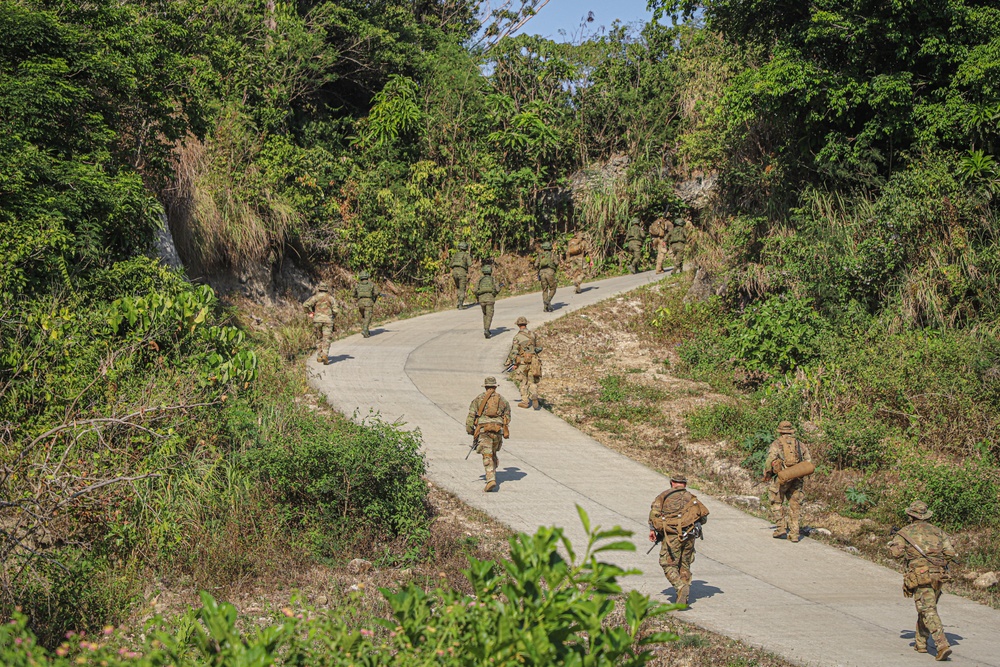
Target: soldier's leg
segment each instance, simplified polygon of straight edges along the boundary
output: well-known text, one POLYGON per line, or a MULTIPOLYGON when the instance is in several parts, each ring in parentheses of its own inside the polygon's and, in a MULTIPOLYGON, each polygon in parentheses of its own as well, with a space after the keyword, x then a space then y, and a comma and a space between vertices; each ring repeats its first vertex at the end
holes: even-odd
POLYGON ((493 491, 496 487, 495 474, 497 462, 495 451, 495 441, 494 436, 500 434, 484 433, 480 437, 480 450, 482 455, 486 481, 485 492, 493 491))
POLYGON ((320 323, 313 322, 313 331, 317 341, 317 361, 322 363, 324 354, 323 347, 322 324, 320 323))
POLYGON ((800 538, 800 523, 801 505, 804 499, 804 480, 800 478, 789 482, 786 494, 789 500, 788 511, 788 539, 792 542, 798 542, 800 538))
POLYGON ((463 277, 460 272, 453 271, 452 276, 456 292, 456 297, 457 307, 461 308, 463 304, 465 295, 465 291, 462 286, 464 282, 463 277))
POLYGON ((683 604, 687 604, 689 597, 692 579, 691 566, 694 560, 695 551, 693 539, 681 543, 681 551, 679 567, 679 574, 681 581, 681 587, 678 591, 677 602, 683 604))
POLYGON ((523 364, 517 368, 515 376, 518 381, 518 385, 521 396, 521 401, 518 405, 519 407, 526 408, 530 405, 529 378, 529 368, 527 364, 523 364))
POLYGON ((322 323, 321 338, 321 342, 320 355, 324 364, 329 360, 329 347, 332 341, 333 327, 332 323, 322 323))
POLYGON ((917 612, 917 619, 915 635, 914 650, 920 653, 927 653, 928 638, 930 637, 930 632, 924 622, 923 615, 920 610, 921 604, 919 597, 915 594, 916 600, 915 600, 917 612))
POLYGON ((784 511, 780 486, 775 481, 768 489, 768 493, 770 505, 770 516, 776 527, 772 535, 773 537, 778 538, 786 534, 787 530, 784 514, 784 511))
POLYGON ((663 273, 663 265, 666 254, 666 246, 665 241, 659 240, 656 243, 657 252, 656 263, 656 267, 655 269, 656 273, 663 273))
MULTIPOLYGON (((918 614, 918 635, 923 625, 924 631, 934 637, 938 660, 944 660, 951 651, 937 610, 937 603, 941 593, 940 588, 933 586, 919 586, 914 594, 915 603, 918 614)), ((926 634, 923 642, 926 647, 926 634)))
POLYGON ((661 547, 659 561, 661 567, 666 577, 674 588, 676 596, 679 597, 683 584, 683 579, 680 573, 680 541, 678 537, 673 535, 665 535, 661 547))
POLYGON ((537 408, 538 396, 538 391, 540 376, 536 376, 529 373, 527 376, 528 382, 528 391, 530 399, 535 403, 535 407, 537 408))

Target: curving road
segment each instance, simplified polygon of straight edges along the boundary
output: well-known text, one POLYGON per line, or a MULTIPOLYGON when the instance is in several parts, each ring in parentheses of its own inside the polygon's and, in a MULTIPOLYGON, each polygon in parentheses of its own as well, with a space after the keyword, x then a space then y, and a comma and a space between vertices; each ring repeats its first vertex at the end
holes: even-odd
MULTIPOLYGON (((479 307, 425 315, 376 327, 368 340, 356 335, 336 342, 331 349, 332 363, 324 367, 310 361, 310 381, 340 412, 365 416, 372 409, 422 432, 430 480, 518 531, 532 532, 540 525, 562 525, 576 545, 584 540, 575 505, 585 508, 594 524, 634 529, 637 551, 607 556, 624 567, 641 569, 645 574, 625 579, 626 585, 668 602, 669 586, 657 564, 656 551, 647 556, 646 521, 650 501, 668 484, 663 476, 608 449, 546 411, 513 408, 511 436, 500 453, 499 493, 484 494, 481 456, 464 460, 470 440, 463 427, 469 403, 480 390, 485 375, 498 375, 501 392, 513 405, 520 396, 513 384, 499 378, 518 315, 526 315, 532 326, 656 280, 647 273, 591 283, 582 295, 561 287, 553 301, 555 313, 543 313, 538 293, 497 301, 492 340, 484 339, 479 307)), ((911 650, 915 615, 913 601, 902 598, 900 574, 807 538, 797 545, 771 538, 772 525, 701 494, 712 513, 693 570, 692 606, 681 617, 701 626, 764 648, 802 665, 927 665, 934 659, 911 650)), ((1000 612, 949 593, 943 596, 939 608, 954 649, 954 665, 1000 666, 1000 612)))

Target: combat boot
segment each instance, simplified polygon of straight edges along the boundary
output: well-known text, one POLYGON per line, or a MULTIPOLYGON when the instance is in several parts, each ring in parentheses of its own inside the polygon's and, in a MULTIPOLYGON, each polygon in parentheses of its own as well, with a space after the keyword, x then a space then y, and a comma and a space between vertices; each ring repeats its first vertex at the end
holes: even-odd
POLYGON ((915 644, 914 649, 916 652, 925 654, 928 653, 928 649, 925 643, 925 645, 924 645, 916 645, 915 644))
POLYGON ((685 583, 676 589, 676 598, 675 603, 677 604, 688 605, 688 600, 690 588, 689 584, 685 583))
POLYGON ((523 400, 517 404, 518 407, 523 408, 527 408, 531 407, 531 403, 528 401, 523 400))
POLYGON ((783 528, 779 526, 774 531, 771 536, 776 539, 779 539, 787 535, 787 529, 783 528))
POLYGON ((798 530, 789 530, 788 540, 793 543, 798 543, 800 540, 800 535, 798 530))
POLYGON ((491 337, 491 332, 488 330, 484 330, 484 336, 486 339, 490 339, 491 337))
POLYGON ((497 484, 494 479, 487 482, 483 492, 491 492, 497 489, 497 484))
POLYGON ((937 653, 935 657, 936 661, 945 661, 949 660, 952 651, 949 645, 945 643, 937 649, 937 653))

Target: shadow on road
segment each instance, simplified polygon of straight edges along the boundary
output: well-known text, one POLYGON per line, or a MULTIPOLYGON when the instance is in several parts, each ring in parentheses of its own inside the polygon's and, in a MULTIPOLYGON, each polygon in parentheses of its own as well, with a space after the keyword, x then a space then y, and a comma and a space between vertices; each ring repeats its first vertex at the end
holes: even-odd
POLYGON ((601 288, 598 286, 588 286, 586 287, 582 287, 578 293, 580 294, 588 292, 592 290, 598 290, 601 288))
POLYGON ((345 354, 341 354, 328 357, 327 365, 350 359, 354 359, 353 355, 345 354))
POLYGON ((391 332, 393 330, 391 330, 384 328, 376 328, 370 330, 370 335, 374 336, 383 333, 391 332))
POLYGON ((502 327, 491 328, 490 330, 491 336, 494 336, 510 331, 510 327, 500 326, 502 327))
MULTIPOLYGON (((964 636, 950 632, 945 632, 946 637, 951 646, 959 645, 964 636)), ((915 640, 915 630, 902 630, 899 635, 901 639, 908 640, 915 640)), ((933 638, 930 638, 928 642, 928 646, 934 648, 936 653, 936 647, 933 638)), ((911 641, 910 646, 914 646, 914 642, 911 641)))
POLYGON ((550 306, 553 311, 557 311, 567 306, 568 304, 564 302, 558 302, 550 304, 550 306))
POLYGON ((528 474, 517 467, 508 467, 501 470, 496 470, 496 479, 498 483, 502 483, 510 481, 517 481, 523 479, 528 474))
MULTIPOLYGON (((689 596, 689 606, 696 604, 698 600, 713 597, 724 592, 721 588, 707 584, 704 580, 693 580, 689 596)), ((675 592, 672 586, 662 590, 661 594, 668 598, 673 599, 675 592)))

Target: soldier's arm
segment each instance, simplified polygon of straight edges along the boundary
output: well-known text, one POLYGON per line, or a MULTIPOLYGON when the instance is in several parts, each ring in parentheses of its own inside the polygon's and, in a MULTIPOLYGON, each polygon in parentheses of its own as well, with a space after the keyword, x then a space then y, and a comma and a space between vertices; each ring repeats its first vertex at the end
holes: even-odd
POLYGON ((895 535, 887 545, 891 556, 894 558, 900 558, 905 554, 906 548, 906 542, 902 537, 895 535))
POLYGON ((780 460, 781 445, 779 439, 772 442, 769 448, 765 466, 765 468, 774 471, 775 461, 780 460))
POLYGON ((470 406, 466 422, 466 429, 468 434, 473 434, 475 430, 475 422, 479 407, 478 398, 473 400, 470 406))
POLYGON ((947 535, 942 534, 942 555, 950 562, 957 559, 957 552, 947 536, 947 535))
POLYGON ((808 447, 803 443, 800 442, 802 453, 802 460, 811 462, 811 454, 808 447))
POLYGON ((310 310, 317 300, 317 296, 313 295, 304 302, 303 303, 303 307, 306 312, 310 311, 310 310))

